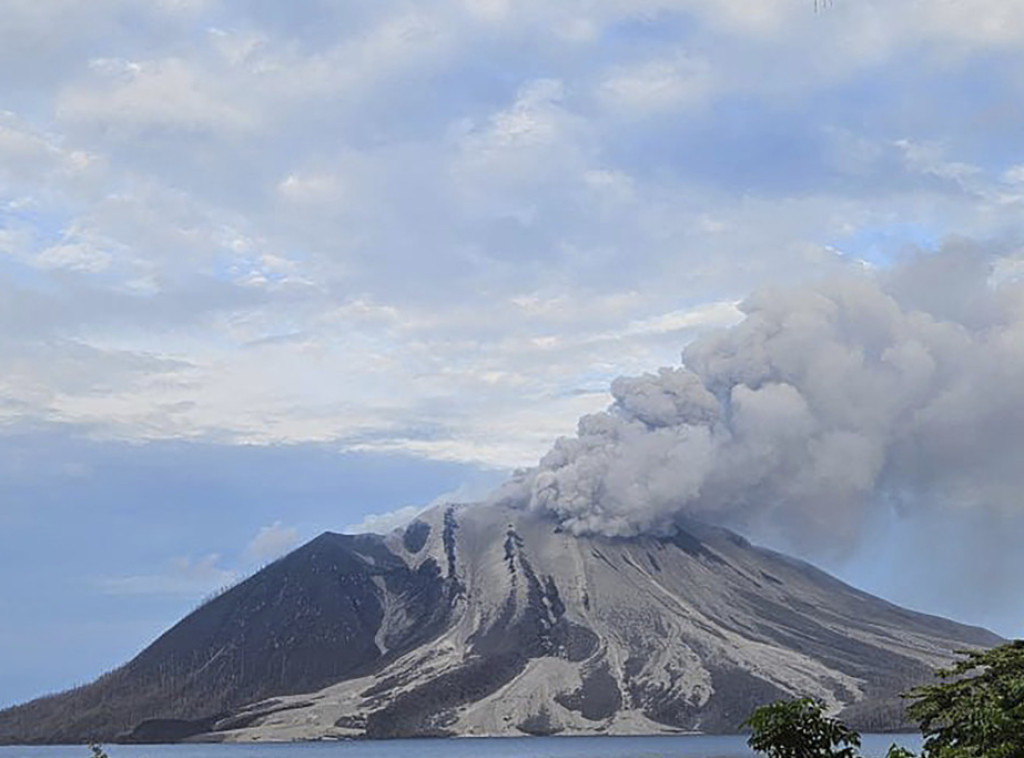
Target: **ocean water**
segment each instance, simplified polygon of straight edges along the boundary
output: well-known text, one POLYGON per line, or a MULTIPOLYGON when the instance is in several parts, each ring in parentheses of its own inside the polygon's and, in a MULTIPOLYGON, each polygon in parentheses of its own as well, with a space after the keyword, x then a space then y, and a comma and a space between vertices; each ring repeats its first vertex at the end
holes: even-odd
MULTIPOLYGON (((127 746, 115 745, 105 747, 111 758, 753 758, 757 755, 748 749, 743 736, 652 736, 648 737, 556 737, 482 738, 244 744, 196 744, 127 746)), ((0 746, 0 758, 92 758, 89 748, 82 746, 0 746)), ((864 735, 862 753, 867 758, 884 758, 889 745, 894 742, 915 751, 920 750, 921 738, 917 735, 864 735)))

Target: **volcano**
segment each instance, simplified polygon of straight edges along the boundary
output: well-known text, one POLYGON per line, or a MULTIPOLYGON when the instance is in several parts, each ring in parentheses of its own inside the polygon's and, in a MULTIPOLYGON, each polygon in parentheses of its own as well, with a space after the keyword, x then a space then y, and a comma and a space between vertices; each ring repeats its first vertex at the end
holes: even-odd
POLYGON ((84 687, 0 711, 0 743, 232 741, 472 735, 732 733, 755 706, 781 697, 814 696, 861 729, 886 730, 903 724, 899 693, 949 662, 957 649, 993 646, 1003 641, 989 631, 906 610, 862 592, 799 560, 754 545, 729 530, 683 521, 671 536, 622 538, 574 536, 538 512, 494 505, 439 506, 389 536, 323 534, 193 611, 131 661, 84 687))

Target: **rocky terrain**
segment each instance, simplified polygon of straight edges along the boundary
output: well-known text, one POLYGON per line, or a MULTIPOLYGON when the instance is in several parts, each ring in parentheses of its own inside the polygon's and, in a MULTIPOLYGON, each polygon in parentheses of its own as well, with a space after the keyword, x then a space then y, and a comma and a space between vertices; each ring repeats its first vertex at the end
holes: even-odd
POLYGON ((885 729, 900 725, 899 692, 950 660, 955 649, 996 644, 1000 639, 988 631, 905 610, 847 586, 810 565, 759 547, 724 529, 684 523, 673 536, 620 539, 572 536, 537 512, 494 506, 459 506, 432 509, 405 529, 386 536, 324 534, 191 613, 130 662, 89 685, 0 712, 0 743, 205 740, 232 741, 463 735, 581 734, 641 734, 689 731, 730 732, 760 703, 783 696, 815 695, 862 729, 885 729))

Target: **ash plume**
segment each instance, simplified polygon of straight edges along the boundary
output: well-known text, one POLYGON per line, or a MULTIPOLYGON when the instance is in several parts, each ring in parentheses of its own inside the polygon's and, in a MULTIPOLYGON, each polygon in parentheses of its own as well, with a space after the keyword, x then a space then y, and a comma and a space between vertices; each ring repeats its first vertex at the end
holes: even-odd
POLYGON ((670 532, 682 517, 775 534, 792 545, 845 549, 857 544, 874 516, 895 510, 910 515, 983 509, 991 513, 1017 514, 1024 505, 1024 283, 1000 271, 1008 261, 966 243, 955 243, 885 271, 857 271, 807 286, 759 290, 741 305, 746 318, 734 327, 699 338, 684 349, 682 366, 613 382, 613 402, 606 411, 581 418, 575 437, 560 438, 535 468, 520 472, 493 498, 548 512, 568 531, 619 536, 670 532))

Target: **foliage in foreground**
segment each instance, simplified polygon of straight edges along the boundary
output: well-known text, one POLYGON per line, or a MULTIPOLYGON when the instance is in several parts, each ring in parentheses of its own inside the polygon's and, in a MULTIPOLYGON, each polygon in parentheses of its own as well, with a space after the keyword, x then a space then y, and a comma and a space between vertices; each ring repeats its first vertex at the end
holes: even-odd
POLYGON ((770 758, 815 758, 819 757, 854 758, 860 745, 860 736, 840 721, 824 715, 825 704, 810 697, 788 701, 782 700, 757 708, 741 726, 751 728, 752 732, 747 744, 756 751, 765 753, 770 758))
POLYGON ((918 722, 925 739, 923 755, 927 758, 1024 758, 1024 640, 1018 640, 1002 646, 984 651, 962 651, 966 657, 949 668, 938 671, 936 676, 948 681, 916 688, 906 695, 914 701, 908 708, 909 715, 918 722))
MULTIPOLYGON (((925 740, 921 758, 1024 758, 1024 639, 985 651, 961 651, 966 657, 949 668, 935 672, 942 682, 915 688, 903 696, 914 701, 908 708, 908 715, 918 722, 925 740)), ((753 730, 747 745, 771 758, 857 758, 861 737, 839 720, 825 716, 825 706, 821 701, 806 698, 790 701, 778 701, 756 709, 742 726, 753 730)), ((910 750, 892 745, 886 758, 916 758, 910 750)))

